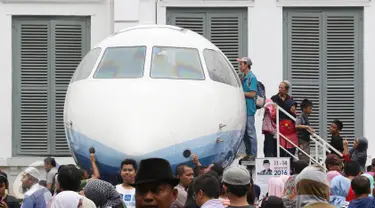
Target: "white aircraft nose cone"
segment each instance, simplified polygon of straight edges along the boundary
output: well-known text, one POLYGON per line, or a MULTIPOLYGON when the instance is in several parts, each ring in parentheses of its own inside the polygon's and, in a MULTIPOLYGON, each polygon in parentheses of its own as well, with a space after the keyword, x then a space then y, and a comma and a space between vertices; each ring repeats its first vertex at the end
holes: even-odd
MULTIPOLYGON (((131 29, 108 38, 97 46, 102 48, 138 45, 147 46, 143 76, 139 78, 125 78, 121 79, 109 78, 93 78, 94 68, 92 73, 88 78, 77 81, 71 83, 67 93, 64 113, 68 139, 73 155, 79 164, 85 167, 90 167, 88 148, 95 147, 101 175, 108 175, 111 171, 118 172, 122 160, 126 158, 132 158, 138 161, 145 158, 158 157, 167 159, 173 168, 180 163, 191 162, 188 152, 198 155, 201 163, 207 165, 215 161, 225 166, 232 162, 239 148, 245 128, 246 114, 245 102, 242 89, 235 77, 233 69, 228 67, 228 72, 216 77, 233 75, 231 84, 214 81, 208 72, 202 50, 207 49, 220 50, 202 36, 190 31, 183 31, 179 28, 166 26, 145 26, 131 29), (196 48, 201 66, 204 73, 204 79, 191 80, 156 78, 150 78, 150 67, 152 63, 152 52, 153 46, 162 46, 196 48), (153 34, 151 39, 149 33, 153 34)), ((190 67, 182 67, 185 73, 190 67)), ((115 62, 110 66, 116 66, 115 62)), ((178 66, 172 69, 178 70, 178 66)))

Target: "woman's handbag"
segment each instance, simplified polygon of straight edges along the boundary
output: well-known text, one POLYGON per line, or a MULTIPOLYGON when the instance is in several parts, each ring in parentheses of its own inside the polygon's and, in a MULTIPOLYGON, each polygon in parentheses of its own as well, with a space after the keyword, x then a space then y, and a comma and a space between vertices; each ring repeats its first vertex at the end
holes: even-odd
POLYGON ((267 109, 264 116, 262 126, 262 131, 269 134, 275 134, 276 132, 276 124, 272 121, 270 113, 268 109, 267 109))

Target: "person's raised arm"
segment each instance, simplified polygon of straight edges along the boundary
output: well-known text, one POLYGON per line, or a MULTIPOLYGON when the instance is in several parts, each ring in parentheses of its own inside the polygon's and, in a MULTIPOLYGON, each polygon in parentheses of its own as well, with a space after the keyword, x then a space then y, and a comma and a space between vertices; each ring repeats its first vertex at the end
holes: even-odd
POLYGON ((98 168, 96 164, 95 153, 90 153, 90 159, 93 171, 93 173, 92 178, 97 179, 101 178, 100 177, 99 169, 98 168))
POLYGON ((199 166, 201 166, 201 164, 200 164, 198 156, 196 154, 192 154, 191 156, 193 160, 194 165, 198 167, 199 166))

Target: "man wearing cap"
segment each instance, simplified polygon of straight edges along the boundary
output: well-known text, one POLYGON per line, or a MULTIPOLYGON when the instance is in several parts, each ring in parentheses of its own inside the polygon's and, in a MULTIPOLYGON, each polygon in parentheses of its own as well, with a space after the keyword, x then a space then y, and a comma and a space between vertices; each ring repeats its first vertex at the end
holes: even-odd
POLYGON ((342 170, 343 164, 343 160, 339 158, 336 154, 328 154, 325 161, 326 167, 328 170, 329 171, 336 171, 341 172, 342 170))
POLYGON ((247 199, 247 194, 248 190, 250 187, 250 174, 246 168, 242 166, 237 165, 234 165, 230 166, 224 171, 223 176, 223 187, 230 201, 230 206, 226 207, 229 208, 250 208, 253 207, 249 205, 247 199))
POLYGON ((255 126, 255 117, 254 117, 256 110, 256 100, 255 102, 257 92, 257 88, 258 82, 256 77, 251 70, 252 62, 247 56, 237 60, 240 64, 240 70, 242 74, 243 72, 242 84, 246 102, 247 115, 246 130, 244 138, 244 142, 247 156, 243 159, 249 159, 254 161, 257 156, 257 142, 255 126))
POLYGON ((172 170, 169 162, 164 159, 158 158, 150 158, 150 159, 141 160, 139 169, 135 178, 134 184, 128 184, 135 187, 136 191, 135 195, 136 201, 136 208, 152 207, 161 208, 169 208, 174 201, 176 200, 178 192, 175 188, 178 184, 180 180, 173 176, 172 170))
POLYGON ((28 167, 24 172, 23 176, 21 180, 22 184, 22 189, 27 190, 24 195, 24 199, 23 201, 22 208, 45 208, 47 204, 47 203, 51 198, 52 197, 51 193, 48 189, 44 187, 39 185, 40 174, 38 170, 37 169, 33 167, 28 167))

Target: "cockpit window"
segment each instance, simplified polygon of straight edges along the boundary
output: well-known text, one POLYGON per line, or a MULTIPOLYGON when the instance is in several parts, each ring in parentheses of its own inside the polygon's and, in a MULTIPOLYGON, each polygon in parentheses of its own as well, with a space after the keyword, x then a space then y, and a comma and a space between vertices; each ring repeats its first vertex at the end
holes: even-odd
POLYGON ((101 53, 102 49, 100 48, 94 48, 88 52, 80 63, 77 67, 73 76, 71 80, 71 83, 88 78, 93 70, 94 70, 94 67, 101 53))
POLYGON ((210 49, 204 49, 203 54, 206 62, 207 68, 210 78, 214 81, 222 83, 236 87, 238 87, 238 81, 235 74, 233 69, 231 66, 225 59, 221 54, 214 50, 210 49))
POLYGON ((178 79, 204 80, 205 78, 201 61, 198 50, 193 48, 166 47, 162 46, 153 46, 151 65, 151 69, 150 76, 153 78, 178 79))
POLYGON ((111 47, 107 48, 98 67, 94 76, 94 78, 141 78, 144 73, 144 68, 146 52, 146 46, 136 46, 134 47, 111 47))

